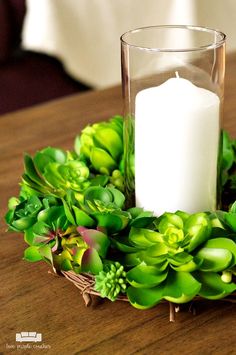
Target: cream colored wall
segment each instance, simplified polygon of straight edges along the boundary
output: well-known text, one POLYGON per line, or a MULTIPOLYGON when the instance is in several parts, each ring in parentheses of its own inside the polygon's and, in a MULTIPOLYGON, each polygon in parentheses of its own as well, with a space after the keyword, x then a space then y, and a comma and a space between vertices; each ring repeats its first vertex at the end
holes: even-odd
POLYGON ((27 49, 50 54, 59 58, 63 63, 67 71, 75 78, 98 88, 110 86, 120 82, 120 35, 127 31, 139 27, 161 24, 184 24, 193 23, 195 14, 193 6, 193 0, 56 0, 27 0, 27 14, 22 35, 22 46, 27 49))
POLYGON ((167 24, 188 24, 199 25, 219 29, 227 34, 227 51, 236 50, 236 0, 39 0, 27 0, 27 14, 22 35, 22 46, 27 49, 45 53, 58 57, 63 63, 67 71, 75 78, 97 88, 107 87, 120 82, 120 35, 128 30, 145 26, 167 24))
POLYGON ((227 51, 231 51, 236 50, 236 0, 195 0, 196 18, 195 23, 199 25, 213 28, 223 31, 227 36, 227 51))

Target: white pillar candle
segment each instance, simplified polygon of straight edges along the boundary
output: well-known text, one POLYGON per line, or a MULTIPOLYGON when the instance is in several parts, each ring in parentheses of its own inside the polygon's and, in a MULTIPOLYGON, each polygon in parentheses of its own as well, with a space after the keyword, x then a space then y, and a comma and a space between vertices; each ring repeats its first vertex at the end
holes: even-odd
POLYGON ((219 141, 220 119, 220 101, 218 96, 210 91, 196 86, 186 79, 176 77, 168 80, 160 86, 148 88, 139 92, 136 97, 135 104, 135 187, 136 205, 145 209, 154 211, 155 215, 160 215, 166 211, 173 212, 177 210, 181 210, 191 213, 201 211, 212 210, 216 209, 217 169, 217 162, 219 141))

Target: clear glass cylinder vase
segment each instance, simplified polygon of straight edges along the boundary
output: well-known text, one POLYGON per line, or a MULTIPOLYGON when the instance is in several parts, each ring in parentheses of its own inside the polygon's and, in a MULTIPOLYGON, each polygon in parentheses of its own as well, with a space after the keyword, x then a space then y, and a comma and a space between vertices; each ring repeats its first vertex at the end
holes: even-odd
POLYGON ((225 42, 226 36, 221 32, 207 28, 190 26, 153 26, 134 30, 127 32, 121 36, 122 81, 124 101, 124 146, 125 184, 126 197, 129 206, 137 206, 154 212, 157 216, 167 211, 171 212, 181 210, 191 213, 202 211, 211 211, 217 208, 218 201, 217 196, 220 137, 220 132, 223 104, 225 64, 225 42))

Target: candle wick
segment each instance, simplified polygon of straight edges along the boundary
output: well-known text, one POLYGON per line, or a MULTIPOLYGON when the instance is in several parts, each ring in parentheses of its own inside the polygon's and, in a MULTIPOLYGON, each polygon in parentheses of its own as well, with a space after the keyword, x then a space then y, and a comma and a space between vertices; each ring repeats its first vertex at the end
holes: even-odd
POLYGON ((176 78, 180 78, 178 71, 175 72, 176 78))

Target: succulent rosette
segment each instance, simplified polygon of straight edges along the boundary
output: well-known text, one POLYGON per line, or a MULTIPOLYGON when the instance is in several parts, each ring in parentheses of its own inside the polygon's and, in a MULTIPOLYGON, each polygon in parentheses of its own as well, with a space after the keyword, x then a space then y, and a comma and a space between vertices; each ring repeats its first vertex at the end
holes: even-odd
POLYGON ((63 198, 68 190, 72 190, 79 194, 91 184, 88 180, 90 174, 89 169, 84 162, 74 159, 73 155, 69 152, 66 152, 60 149, 48 147, 36 153, 34 157, 32 157, 26 154, 24 159, 25 171, 22 177, 22 190, 25 195, 49 195, 63 198))
POLYGON ((198 213, 192 215, 179 211, 175 213, 166 213, 156 220, 154 229, 140 228, 131 228, 126 244, 114 239, 115 246, 124 253, 123 263, 131 269, 127 272, 127 280, 131 286, 127 289, 127 294, 131 303, 138 308, 149 308, 165 299, 177 303, 184 303, 189 301, 197 295, 211 299, 218 299, 226 296, 236 290, 236 284, 228 278, 229 282, 225 283, 224 269, 233 275, 236 258, 236 245, 233 240, 225 237, 214 237, 215 232, 212 225, 216 224, 216 219, 222 230, 226 232, 218 218, 206 213, 198 213))
POLYGON ((54 257, 54 262, 57 269, 66 271, 71 270, 75 271, 76 273, 85 272, 89 272, 93 274, 97 274, 103 270, 103 265, 102 258, 106 258, 107 251, 110 244, 109 238, 106 234, 99 230, 87 229, 83 227, 79 227, 75 229, 72 228, 72 233, 68 236, 63 236, 61 243, 61 249, 54 257))
POLYGON ((100 292, 101 297, 110 299, 111 301, 115 301, 119 295, 121 293, 125 293, 127 287, 126 274, 125 269, 124 271, 124 266, 122 265, 118 262, 114 262, 114 263, 105 264, 104 269, 104 271, 100 271, 100 273, 96 276, 95 280, 96 278, 95 290, 100 292))
POLYGON ((104 228, 111 233, 114 233, 123 230, 128 224, 131 217, 130 212, 121 210, 124 204, 125 198, 122 192, 112 187, 90 186, 85 192, 83 202, 77 203, 73 197, 67 198, 67 202, 63 200, 66 215, 69 221, 74 225, 78 225, 86 227, 92 227, 97 226, 101 228, 104 228))
MULTIPOLYGON (((25 241, 28 245, 24 253, 24 259, 33 262, 42 260, 52 265, 53 269, 57 271, 89 274, 94 276, 94 290, 113 301, 121 295, 126 295, 133 306, 140 309, 152 308, 162 300, 178 303, 190 302, 196 296, 213 300, 225 297, 236 290, 235 276, 236 272, 236 202, 233 203, 236 198, 236 142, 230 139, 226 132, 222 132, 222 147, 219 168, 221 200, 224 210, 212 212, 207 211, 191 214, 181 211, 173 213, 167 212, 157 218, 153 213, 137 207, 126 209, 126 199, 124 194, 123 139, 123 117, 115 116, 108 121, 87 126, 76 139, 74 151, 67 151, 57 148, 48 147, 39 151, 33 156, 25 155, 24 166, 19 197, 13 197, 9 200, 8 211, 5 217, 9 230, 24 234, 25 241)), ((133 154, 129 163, 134 166, 133 154)))
POLYGON ((123 174, 122 176, 123 168, 123 118, 120 116, 114 116, 107 122, 97 123, 86 127, 82 130, 81 135, 76 137, 75 144, 75 150, 78 155, 83 157, 90 164, 92 169, 102 174, 110 176, 110 181, 118 188, 123 191, 124 188, 123 183, 123 174))
POLYGON ((40 199, 36 196, 32 196, 27 200, 21 197, 17 198, 13 197, 9 200, 8 207, 8 211, 5 218, 10 230, 18 231, 22 231, 26 230, 32 226, 37 220, 37 214, 43 209, 43 205, 40 199))

